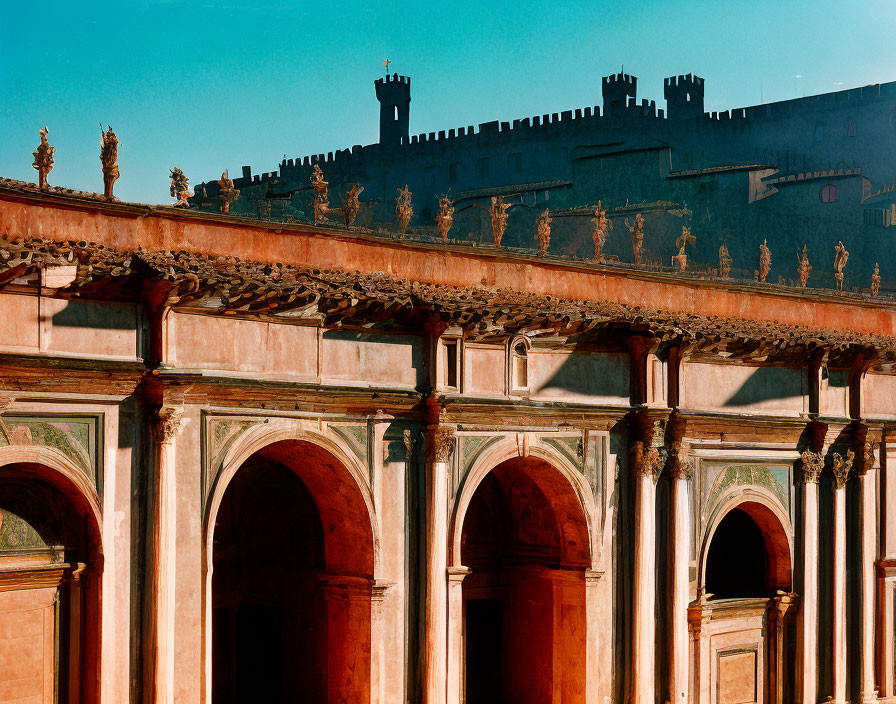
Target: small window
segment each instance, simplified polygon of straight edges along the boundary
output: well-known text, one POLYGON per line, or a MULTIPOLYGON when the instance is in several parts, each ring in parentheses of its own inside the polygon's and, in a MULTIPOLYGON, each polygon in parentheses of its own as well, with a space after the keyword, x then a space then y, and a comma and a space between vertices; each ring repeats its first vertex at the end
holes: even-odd
POLYGON ((397 121, 399 117, 398 107, 396 105, 393 109, 393 121, 397 121))
POLYGON ((528 391, 529 384, 528 373, 528 361, 529 341, 525 338, 518 338, 511 344, 510 367, 510 371, 511 393, 518 393, 528 391))
POLYGON ((831 203, 837 201, 837 191, 835 185, 827 184, 821 187, 820 194, 820 198, 821 202, 826 203, 831 203))
POLYGON ((847 137, 856 137, 856 123, 854 119, 850 119, 848 123, 847 132, 847 137))
POLYGON ((460 380, 460 340, 455 338, 441 339, 441 360, 440 386, 445 389, 460 390, 459 378, 460 380))

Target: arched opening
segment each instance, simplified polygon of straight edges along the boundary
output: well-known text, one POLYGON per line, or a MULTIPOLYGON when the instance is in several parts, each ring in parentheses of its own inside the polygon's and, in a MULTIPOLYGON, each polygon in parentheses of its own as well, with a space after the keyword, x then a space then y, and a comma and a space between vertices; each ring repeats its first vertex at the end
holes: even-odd
POLYGON ((515 701, 524 704, 549 701, 584 702, 585 682, 586 619, 585 614, 585 570, 590 564, 587 522, 579 498, 568 480, 546 461, 531 457, 506 460, 486 475, 473 493, 461 529, 461 560, 471 571, 463 581, 465 664, 465 701, 469 704, 515 701))
POLYGON ((0 658, 0 701, 26 701, 43 702, 96 701, 98 697, 99 612, 102 559, 98 523, 91 503, 68 478, 43 465, 18 463, 0 467, 0 578, 4 586, 0 593, 0 643, 5 644, 5 656, 0 658))
POLYGON ((789 543, 779 520, 768 508, 759 503, 745 502, 728 511, 717 525, 712 535, 706 559, 704 583, 706 593, 715 599, 773 597, 779 590, 789 592, 791 588, 791 572, 789 543))
POLYGON ((327 703, 347 701, 364 702, 370 699, 371 597, 374 559, 372 529, 366 503, 348 471, 331 453, 308 441, 282 441, 270 445, 252 455, 236 472, 223 494, 214 524, 212 564, 212 699, 215 704, 246 701, 327 703))

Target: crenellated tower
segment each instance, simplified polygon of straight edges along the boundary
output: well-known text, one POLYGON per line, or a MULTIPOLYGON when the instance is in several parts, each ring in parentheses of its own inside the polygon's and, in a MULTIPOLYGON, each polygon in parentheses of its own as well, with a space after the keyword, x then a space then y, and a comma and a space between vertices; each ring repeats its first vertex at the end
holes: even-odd
POLYGON ((604 115, 612 116, 621 114, 625 110, 627 103, 627 98, 635 99, 637 94, 637 77, 626 74, 620 73, 602 78, 602 91, 604 115))
POLYGON ((375 87, 377 98, 380 103, 380 144, 392 146, 400 144, 402 139, 408 139, 409 132, 410 77, 402 76, 395 73, 375 81, 375 87))
POLYGON ((670 119, 686 119, 704 116, 704 78, 689 74, 665 78, 664 83, 664 96, 667 102, 666 116, 670 119))

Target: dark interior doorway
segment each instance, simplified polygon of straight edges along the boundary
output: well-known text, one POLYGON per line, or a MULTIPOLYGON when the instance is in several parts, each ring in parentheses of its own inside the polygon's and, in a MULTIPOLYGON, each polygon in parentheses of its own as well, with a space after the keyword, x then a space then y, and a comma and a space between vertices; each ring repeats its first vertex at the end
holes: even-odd
POLYGON ((770 585, 768 572, 769 556, 764 536, 759 526, 747 512, 735 507, 725 515, 713 534, 707 557, 705 578, 706 592, 716 599, 735 598, 769 597, 774 596, 774 588, 770 585))

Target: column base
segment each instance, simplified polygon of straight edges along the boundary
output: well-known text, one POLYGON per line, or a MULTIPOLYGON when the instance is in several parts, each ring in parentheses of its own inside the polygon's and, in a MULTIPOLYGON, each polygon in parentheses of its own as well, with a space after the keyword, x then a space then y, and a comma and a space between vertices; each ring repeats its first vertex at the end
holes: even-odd
POLYGON ((864 693, 861 695, 860 704, 875 704, 884 700, 879 699, 877 690, 874 690, 868 693, 864 693))

